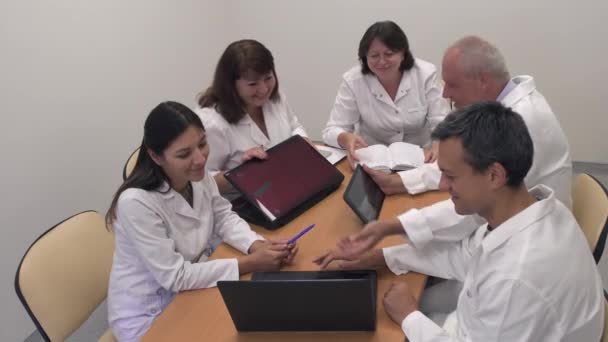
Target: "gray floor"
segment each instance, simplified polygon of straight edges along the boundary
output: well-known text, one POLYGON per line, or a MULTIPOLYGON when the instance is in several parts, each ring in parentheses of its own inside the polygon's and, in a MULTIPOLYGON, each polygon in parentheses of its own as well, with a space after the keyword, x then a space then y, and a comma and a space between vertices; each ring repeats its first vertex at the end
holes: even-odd
MULTIPOLYGON (((67 341, 96 341, 105 331, 108 327, 107 320, 107 311, 106 304, 104 301, 91 316, 87 322, 75 333, 67 341)), ((583 162, 573 162, 574 174, 583 173, 589 173, 601 181, 604 185, 608 187, 608 164, 591 163, 583 162)), ((608 258, 601 258, 599 265, 600 271, 604 284, 608 284, 608 258)), ((24 341, 29 342, 34 342, 43 341, 39 333, 35 331, 24 341)))

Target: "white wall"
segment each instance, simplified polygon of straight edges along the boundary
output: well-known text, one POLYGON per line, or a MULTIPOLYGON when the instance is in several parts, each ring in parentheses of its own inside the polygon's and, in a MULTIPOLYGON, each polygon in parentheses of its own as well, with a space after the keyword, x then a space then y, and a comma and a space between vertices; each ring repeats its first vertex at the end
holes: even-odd
POLYGON ((608 51, 604 43, 608 34, 608 27, 605 23, 605 14, 608 10, 608 2, 592 0, 573 2, 568 0, 454 1, 429 1, 421 0, 399 1, 384 0, 374 1, 335 0, 283 1, 279 0, 251 1, 228 1, 232 8, 230 22, 234 25, 233 38, 244 36, 255 37, 267 45, 275 55, 281 84, 287 91, 290 103, 313 137, 320 138, 320 132, 326 121, 343 72, 356 62, 358 43, 365 29, 375 21, 389 19, 398 23, 407 33, 414 55, 440 65, 444 48, 457 39, 468 34, 477 34, 495 43, 505 55, 512 74, 530 74, 535 77, 539 90, 545 95, 557 114, 571 145, 574 161, 608 162, 608 140, 602 138, 608 123, 608 118, 603 99, 608 90, 605 80, 608 74, 608 63, 604 60, 608 51))
POLYGON ((603 20, 608 6, 606 1, 522 0, 503 2, 475 0, 465 1, 313 0, 303 1, 261 0, 257 1, 237 0, 214 1, 186 0, 77 1, 5 0, 0 3, 0 92, 2 107, 0 126, 0 145, 4 149, 0 187, 5 195, 1 206, 0 225, 3 229, 0 253, 0 340, 22 340, 34 329, 14 294, 13 277, 19 260, 30 243, 49 226, 74 213, 91 208, 104 211, 119 182, 123 164, 128 155, 139 143, 144 118, 152 107, 162 100, 173 99, 192 105, 195 94, 209 83, 218 56, 230 41, 246 37, 255 38, 267 45, 275 55, 281 85, 288 95, 292 106, 311 135, 318 139, 327 118, 342 73, 355 63, 358 42, 365 29, 375 20, 392 19, 404 28, 416 56, 438 64, 446 45, 465 34, 476 33, 496 43, 505 55, 513 74, 530 73, 557 113, 571 144, 575 160, 604 162, 608 161, 608 142, 602 138, 608 119, 604 112, 601 99, 607 91, 603 78, 607 75, 605 38, 608 32, 603 20))
POLYGON ((1 206, 0 225, 3 235, 0 246, 0 341, 23 340, 35 329, 18 301, 13 288, 14 272, 25 250, 34 239, 53 224, 72 214, 88 209, 106 210, 114 190, 120 183, 123 164, 132 150, 141 143, 143 121, 150 109, 163 100, 174 99, 189 104, 193 103, 195 94, 210 82, 212 70, 224 44, 220 39, 224 29, 225 8, 221 2, 120 0, 91 1, 64 0, 48 1, 8 0, 0 3, 0 89, 2 108, 0 130, 0 145, 3 151, 0 187, 4 195, 1 206))

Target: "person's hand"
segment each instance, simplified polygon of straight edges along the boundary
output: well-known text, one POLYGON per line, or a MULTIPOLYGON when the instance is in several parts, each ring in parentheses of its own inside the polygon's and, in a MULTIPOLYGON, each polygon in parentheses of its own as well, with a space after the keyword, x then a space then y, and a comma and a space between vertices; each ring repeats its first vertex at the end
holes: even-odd
POLYGON ((276 240, 272 239, 271 242, 277 244, 283 244, 287 245, 288 253, 288 255, 283 259, 282 263, 283 265, 287 265, 292 264, 293 261, 298 251, 298 247, 296 243, 293 243, 289 244, 287 239, 281 240, 276 240))
POLYGON ((438 157, 439 147, 439 142, 437 141, 432 141, 432 146, 430 150, 424 150, 425 159, 425 163, 431 163, 436 161, 438 157))
POLYGON ((264 150, 263 146, 256 146, 245 151, 241 157, 241 161, 244 162, 250 160, 254 158, 261 159, 265 159, 267 158, 267 154, 264 150))
POLYGON ((288 245, 289 251, 289 253, 287 257, 283 260, 283 264, 286 265, 291 265, 296 256, 299 249, 297 245, 295 244, 290 244, 288 245))
POLYGON ((361 256, 359 259, 351 260, 344 259, 344 255, 338 250, 331 250, 314 259, 313 262, 320 266, 321 269, 340 270, 376 269, 386 265, 386 264, 382 250, 377 249, 361 256))
POLYGON ((286 246, 288 253, 287 255, 281 262, 282 265, 287 265, 292 263, 299 249, 296 243, 289 244, 287 239, 270 239, 266 240, 256 240, 250 248, 249 253, 252 254, 261 248, 272 248, 279 249, 283 246, 286 246))
POLYGON ((341 251, 337 249, 333 249, 317 257, 312 262, 320 266, 320 269, 326 269, 331 262, 335 260, 351 260, 346 258, 346 257, 341 251))
POLYGON ((350 260, 358 259, 361 255, 369 251, 379 242, 384 238, 383 226, 385 222, 379 221, 373 221, 365 225, 363 229, 357 233, 348 236, 341 239, 337 242, 337 246, 343 259, 350 260))
MULTIPOLYGON (((330 263, 335 260, 350 261, 360 261, 363 254, 371 250, 388 232, 393 232, 386 227, 391 227, 395 223, 391 221, 373 221, 368 224, 359 232, 340 239, 337 243, 337 248, 329 251, 314 259, 313 262, 319 265, 321 269, 327 268, 330 263)), ((346 268, 351 264, 345 263, 346 268)), ((400 225, 399 221, 395 222, 400 225)))
POLYGON ((360 148, 367 147, 368 145, 362 137, 354 133, 344 132, 339 135, 339 144, 346 150, 347 154, 347 158, 350 165, 352 169, 355 169, 358 159, 354 151, 360 148))
POLYGON ((391 174, 387 174, 381 171, 375 170, 371 168, 370 169, 367 165, 363 165, 363 170, 371 176, 374 181, 381 189, 386 195, 391 195, 406 192, 406 189, 399 175, 395 173, 391 174))
POLYGON ((310 138, 306 137, 302 137, 305 141, 316 149, 316 145, 314 143, 310 138))
POLYGON ((389 317, 398 324, 401 325, 402 321, 411 313, 418 309, 418 305, 407 284, 402 281, 396 281, 391 284, 391 286, 385 294, 383 300, 384 307, 389 317))
POLYGON ((240 275, 256 271, 276 271, 287 261, 292 262, 294 254, 292 252, 295 246, 289 247, 286 241, 258 240, 251 245, 249 252, 250 254, 236 259, 239 264, 240 275))

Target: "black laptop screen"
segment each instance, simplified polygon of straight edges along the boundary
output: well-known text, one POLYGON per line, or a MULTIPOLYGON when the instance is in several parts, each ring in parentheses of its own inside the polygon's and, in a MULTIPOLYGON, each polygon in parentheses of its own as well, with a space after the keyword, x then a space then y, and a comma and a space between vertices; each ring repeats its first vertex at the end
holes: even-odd
POLYGON ((375 329, 377 313, 377 277, 375 271, 361 270, 340 274, 336 271, 326 272, 312 272, 308 271, 298 272, 275 272, 259 274, 251 281, 218 281, 217 285, 236 328, 240 331, 371 331, 375 329))

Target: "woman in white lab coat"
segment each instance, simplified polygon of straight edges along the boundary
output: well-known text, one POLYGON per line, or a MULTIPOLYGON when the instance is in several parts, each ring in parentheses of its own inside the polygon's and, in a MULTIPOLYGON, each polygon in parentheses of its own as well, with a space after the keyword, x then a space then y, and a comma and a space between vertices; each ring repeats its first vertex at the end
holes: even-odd
POLYGON ((163 102, 151 111, 145 123, 143 140, 134 170, 116 192, 106 218, 115 233, 115 249, 108 293, 109 325, 119 341, 137 341, 148 329, 156 318, 180 291, 212 287, 220 280, 239 280, 239 275, 255 271, 276 270, 283 264, 291 262, 297 249, 283 241, 268 241, 251 230, 247 223, 238 217, 231 209, 230 203, 220 195, 216 184, 205 168, 209 151, 206 134, 199 117, 187 107, 175 102, 163 102), (236 258, 207 261, 210 251, 209 245, 212 235, 216 235, 245 255, 236 258))
MULTIPOLYGON (((358 148, 374 144, 388 145, 394 142, 403 141, 415 144, 427 148, 431 147, 430 132, 449 113, 449 105, 441 95, 442 91, 437 83, 437 69, 433 64, 413 57, 406 35, 398 25, 390 20, 375 23, 367 29, 360 42, 358 53, 360 64, 352 68, 344 74, 329 120, 323 132, 323 139, 328 145, 345 148, 352 166, 356 160, 353 152, 358 148)), ((433 161, 437 158, 436 147, 426 152, 426 162, 433 161)))
POLYGON ((224 194, 232 195, 233 189, 223 176, 224 172, 235 167, 252 158, 266 158, 264 150, 277 144, 296 134, 307 137, 306 132, 289 106, 284 93, 280 92, 272 54, 264 45, 254 40, 240 40, 230 44, 221 56, 216 68, 213 83, 198 99, 199 107, 195 110, 205 125, 208 139, 212 152, 209 157, 208 168, 214 176, 220 190, 224 194))

